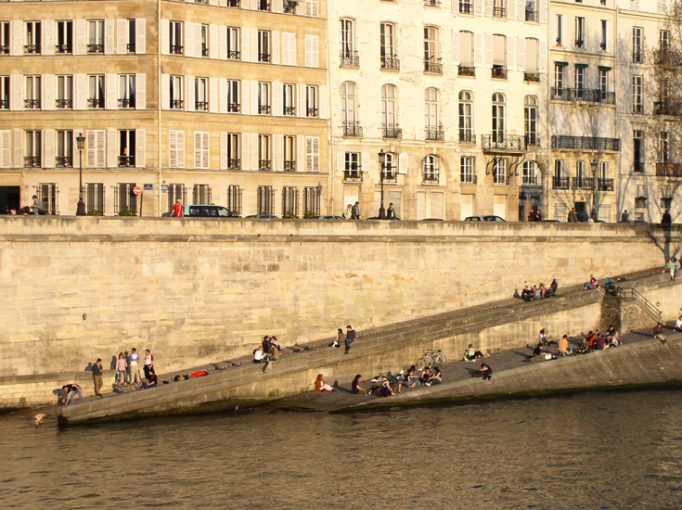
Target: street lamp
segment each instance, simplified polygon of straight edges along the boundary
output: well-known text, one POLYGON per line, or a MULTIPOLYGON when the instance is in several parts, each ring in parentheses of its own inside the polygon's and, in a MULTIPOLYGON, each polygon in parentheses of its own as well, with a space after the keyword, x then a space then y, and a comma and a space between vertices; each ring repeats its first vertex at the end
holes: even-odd
POLYGON ((386 214, 384 206, 384 182, 386 167, 386 154, 382 148, 378 154, 380 161, 380 198, 379 219, 386 219, 386 214))
POLYGON ((318 181, 318 184, 315 189, 316 189, 317 197, 317 201, 315 214, 320 215, 321 213, 321 197, 323 189, 322 185, 318 181))
POLYGON ((83 198, 82 169, 83 171, 82 158, 82 153, 84 146, 85 138, 81 132, 76 138, 77 143, 77 147, 79 151, 79 197, 76 214, 78 216, 85 216, 86 214, 85 206, 83 198))

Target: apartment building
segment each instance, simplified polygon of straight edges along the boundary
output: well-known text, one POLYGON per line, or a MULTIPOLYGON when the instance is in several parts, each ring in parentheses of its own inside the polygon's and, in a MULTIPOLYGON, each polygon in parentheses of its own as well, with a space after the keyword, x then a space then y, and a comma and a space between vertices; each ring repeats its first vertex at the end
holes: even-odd
POLYGON ((542 205, 545 201, 541 176, 547 149, 545 97, 547 57, 547 2, 542 0, 371 0, 349 0, 329 4, 329 84, 331 91, 331 148, 334 179, 333 208, 338 214, 346 205, 359 200, 364 217, 379 216, 383 188, 385 208, 391 202, 398 216, 408 219, 435 219, 458 220, 474 214, 496 214, 511 221, 524 216, 531 205, 542 205))
POLYGON ((244 215, 260 213, 294 217, 320 213, 328 196, 327 147, 328 120, 325 1, 321 0, 196 0, 185 2, 161 0, 159 12, 156 2, 109 2, 104 10, 99 2, 70 2, 68 14, 61 5, 44 2, 0 3, 0 208, 27 206, 36 193, 43 208, 52 214, 75 214, 79 193, 83 193, 88 214, 162 214, 179 197, 187 203, 217 203, 244 215), (79 171, 82 160, 83 186, 79 191, 79 171), (141 198, 131 192, 137 187, 144 189, 141 198))

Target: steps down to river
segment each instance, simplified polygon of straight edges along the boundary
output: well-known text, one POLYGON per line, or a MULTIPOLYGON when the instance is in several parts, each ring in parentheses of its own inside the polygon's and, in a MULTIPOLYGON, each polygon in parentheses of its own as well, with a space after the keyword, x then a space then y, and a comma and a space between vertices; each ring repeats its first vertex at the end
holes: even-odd
MULTIPOLYGON (((561 288, 556 297, 529 303, 516 299, 510 299, 359 332, 350 354, 344 356, 343 349, 326 348, 327 340, 321 340, 295 352, 289 351, 264 373, 261 366, 247 363, 222 369, 212 369, 208 376, 185 381, 162 384, 156 388, 91 399, 59 409, 59 422, 68 425, 92 422, 121 420, 151 416, 191 414, 258 405, 309 392, 318 373, 323 373, 328 381, 349 381, 357 373, 376 374, 411 364, 427 350, 443 349, 451 358, 457 358, 469 342, 495 352, 522 347, 534 338, 541 327, 549 327, 555 334, 566 328, 576 332, 598 327, 601 319, 603 292, 561 288)), ((652 271, 627 276, 628 281, 660 281, 661 277, 652 271)), ((463 395, 480 392, 480 385, 468 386, 463 382, 455 389, 463 395)), ((512 387, 510 378, 509 391, 522 391, 531 387, 517 382, 512 387)), ((496 381, 505 379, 502 373, 496 372, 495 391, 502 387, 496 381)), ((629 379, 623 373, 622 382, 627 385, 629 379)), ((444 385, 437 392, 451 391, 444 385)), ((521 382, 530 375, 513 379, 521 382)), ((537 367, 544 373, 548 373, 544 367, 537 367)), ((608 370, 602 367, 601 374, 608 370)))

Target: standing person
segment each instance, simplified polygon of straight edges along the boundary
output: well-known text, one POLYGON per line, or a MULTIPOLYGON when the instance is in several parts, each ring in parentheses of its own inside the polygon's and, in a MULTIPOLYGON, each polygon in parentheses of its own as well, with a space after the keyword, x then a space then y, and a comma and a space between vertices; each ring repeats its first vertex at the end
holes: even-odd
POLYGON ((626 208, 622 213, 621 218, 621 223, 629 223, 629 214, 626 208))
POLYGON ((154 369, 154 357, 148 348, 145 350, 144 363, 143 369, 145 376, 148 380, 149 378, 150 371, 154 369))
POLYGON ((342 215, 343 218, 346 219, 351 219, 352 217, 352 213, 353 205, 349 203, 346 207, 342 215))
POLYGON ((116 363, 115 384, 120 385, 125 383, 127 379, 127 367, 128 365, 125 358, 123 352, 120 352, 116 363))
POLYGON ((344 354, 348 354, 350 350, 351 345, 353 342, 355 338, 356 333, 353 329, 351 325, 347 325, 347 332, 346 334, 344 344, 345 342, 345 350, 344 354))
POLYGON ((30 208, 33 215, 38 215, 40 214, 40 210, 38 196, 33 194, 32 199, 32 204, 30 208))
POLYGON ((139 355, 137 352, 135 347, 132 347, 129 357, 130 382, 136 384, 142 381, 142 379, 139 368, 139 355))
POLYGON ((665 266, 668 273, 669 273, 670 278, 671 282, 675 280, 675 263, 673 259, 674 258, 669 258, 665 266))
POLYGON ((395 219, 396 217, 395 211, 393 205, 393 203, 389 203, 389 206, 386 212, 386 215, 387 219, 395 219))
POLYGON ((184 207, 183 203, 181 199, 177 199, 174 205, 172 206, 171 211, 171 217, 183 217, 184 215, 184 207))
POLYGON ((577 214, 576 211, 575 207, 572 207, 568 214, 567 221, 568 222, 578 222, 577 214))
POLYGON ((92 369, 94 389, 95 395, 102 398, 101 389, 103 385, 103 366, 101 358, 97 358, 96 362, 92 365, 92 369))
POLYGON ((361 217, 359 201, 356 201, 354 205, 352 207, 351 215, 351 219, 357 220, 361 219, 361 217))
POLYGON ((672 218, 669 210, 667 208, 661 218, 661 225, 668 226, 672 224, 672 218))

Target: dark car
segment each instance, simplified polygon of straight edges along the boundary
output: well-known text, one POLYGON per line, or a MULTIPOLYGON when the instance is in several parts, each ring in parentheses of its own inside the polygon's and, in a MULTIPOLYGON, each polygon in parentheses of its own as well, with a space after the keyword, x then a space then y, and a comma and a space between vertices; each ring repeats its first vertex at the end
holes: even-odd
POLYGON ((276 215, 272 214, 255 214, 253 215, 249 215, 244 218, 249 219, 261 219, 272 220, 279 219, 276 215))
POLYGON ((346 218, 342 217, 344 216, 331 215, 322 215, 318 216, 313 216, 305 219, 323 220, 328 221, 345 221, 346 218))
POLYGON ((394 221, 392 220, 400 221, 400 218, 396 216, 390 218, 386 217, 387 218, 381 218, 377 216, 373 217, 366 218, 369 220, 387 220, 394 221))
POLYGON ((184 217, 211 217, 234 218, 239 218, 240 216, 236 213, 230 210, 225 207, 211 204, 199 204, 195 205, 184 205, 184 217))
POLYGON ((474 216, 466 217, 463 221, 474 222, 482 221, 489 222, 505 222, 506 220, 496 215, 485 215, 481 216, 474 216))

